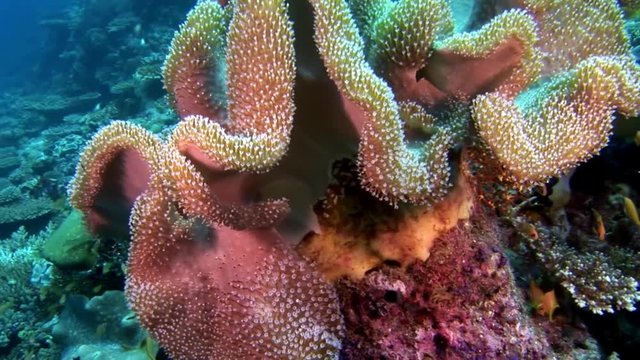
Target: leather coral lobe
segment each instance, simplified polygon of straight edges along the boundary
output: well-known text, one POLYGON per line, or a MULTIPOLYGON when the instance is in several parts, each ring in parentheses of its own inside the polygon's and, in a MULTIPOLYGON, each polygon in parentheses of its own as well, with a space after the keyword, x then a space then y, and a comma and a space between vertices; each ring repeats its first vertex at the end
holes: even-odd
POLYGON ((343 323, 335 291, 314 268, 297 255, 274 228, 289 211, 287 199, 269 199, 254 203, 244 194, 241 182, 231 183, 225 180, 246 171, 259 172, 269 170, 287 149, 293 113, 293 41, 284 1, 234 1, 226 8, 213 1, 200 1, 177 35, 185 46, 173 48, 165 66, 165 82, 178 113, 186 118, 163 140, 131 123, 118 121, 102 129, 85 149, 70 188, 72 204, 84 212, 87 219, 96 218, 94 229, 98 231, 113 222, 123 227, 128 223, 132 240, 127 268, 126 293, 129 303, 146 329, 174 359, 300 359, 337 358, 343 333, 343 323), (234 80, 232 85, 220 85, 222 68, 228 70, 226 77, 234 80), (239 33, 248 23, 253 23, 250 35, 239 33), (213 39, 206 39, 205 31, 219 31, 213 39), (218 48, 197 42, 203 39, 213 41, 218 48), (227 92, 230 98, 222 100, 215 91, 227 92), (207 59, 220 61, 220 67, 211 67, 207 59), (249 76, 258 77, 251 85, 249 76))

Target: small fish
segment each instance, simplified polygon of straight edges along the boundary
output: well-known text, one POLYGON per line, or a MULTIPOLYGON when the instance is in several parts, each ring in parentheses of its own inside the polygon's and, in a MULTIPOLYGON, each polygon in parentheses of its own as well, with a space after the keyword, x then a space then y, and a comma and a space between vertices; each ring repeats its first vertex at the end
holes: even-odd
POLYGON ((535 309, 539 308, 541 304, 541 300, 544 295, 544 292, 539 288, 535 282, 535 281, 531 280, 530 283, 529 291, 529 295, 531 299, 532 305, 535 309))
POLYGON ((535 226, 527 222, 522 222, 519 227, 521 232, 521 233, 534 239, 537 240, 539 237, 537 230, 535 226))
POLYGON ((640 130, 636 132, 634 140, 636 145, 636 146, 640 146, 640 130))
POLYGON ((531 299, 531 304, 536 310, 539 315, 548 315, 550 320, 552 320, 552 316, 555 311, 559 306, 555 295, 555 291, 553 290, 545 292, 533 281, 531 281, 530 284, 529 294, 531 299))
POLYGON ((595 223, 593 229, 594 231, 597 235, 599 239, 604 241, 606 236, 606 232, 604 223, 601 215, 597 210, 593 209, 591 209, 595 223))
POLYGON ((637 225, 640 226, 640 217, 639 217, 637 209, 633 201, 629 198, 628 197, 624 197, 624 201, 625 211, 626 215, 637 225))
POLYGON ((544 292, 541 309, 537 310, 541 315, 548 314, 550 322, 552 319, 554 311, 559 307, 554 289, 550 291, 545 293, 544 292))

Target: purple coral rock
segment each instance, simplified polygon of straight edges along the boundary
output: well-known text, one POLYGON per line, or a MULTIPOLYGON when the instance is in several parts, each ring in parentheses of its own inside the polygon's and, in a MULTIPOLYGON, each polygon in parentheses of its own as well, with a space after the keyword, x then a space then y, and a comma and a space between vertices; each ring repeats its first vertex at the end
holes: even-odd
POLYGON ((414 263, 405 270, 389 265, 370 272, 359 282, 343 280, 338 284, 348 331, 343 346, 343 359, 546 359, 552 352, 542 333, 534 327, 522 306, 523 302, 504 254, 498 245, 499 228, 491 218, 476 214, 472 220, 472 226, 453 230, 435 244, 428 261, 414 263))

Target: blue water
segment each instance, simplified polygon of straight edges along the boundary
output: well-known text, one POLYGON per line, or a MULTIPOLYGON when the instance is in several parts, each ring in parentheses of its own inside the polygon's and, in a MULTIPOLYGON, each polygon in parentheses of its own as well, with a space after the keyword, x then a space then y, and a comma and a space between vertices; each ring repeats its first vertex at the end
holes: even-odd
POLYGON ((76 1, 54 0, 41 1, 37 0, 11 1, 0 1, 0 44, 3 55, 0 59, 0 87, 13 86, 29 81, 35 81, 35 68, 41 61, 46 48, 47 34, 40 22, 50 17, 64 13, 76 1))

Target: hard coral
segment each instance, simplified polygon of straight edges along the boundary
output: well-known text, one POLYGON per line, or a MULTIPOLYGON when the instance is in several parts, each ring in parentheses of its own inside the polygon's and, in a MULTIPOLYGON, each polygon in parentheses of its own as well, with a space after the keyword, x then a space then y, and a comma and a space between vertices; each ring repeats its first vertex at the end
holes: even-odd
MULTIPOLYGON (((545 267, 558 283, 570 293, 578 307, 586 309, 596 314, 613 313, 619 310, 635 311, 637 303, 640 299, 637 277, 636 252, 632 250, 619 247, 605 246, 600 242, 598 250, 592 249, 586 251, 571 245, 568 237, 575 234, 564 234, 564 229, 568 228, 570 224, 559 224, 555 226, 544 226, 536 224, 540 230, 536 239, 525 236, 521 236, 527 245, 534 253, 540 264, 545 267)), ((588 238, 586 234, 581 236, 588 238)))

